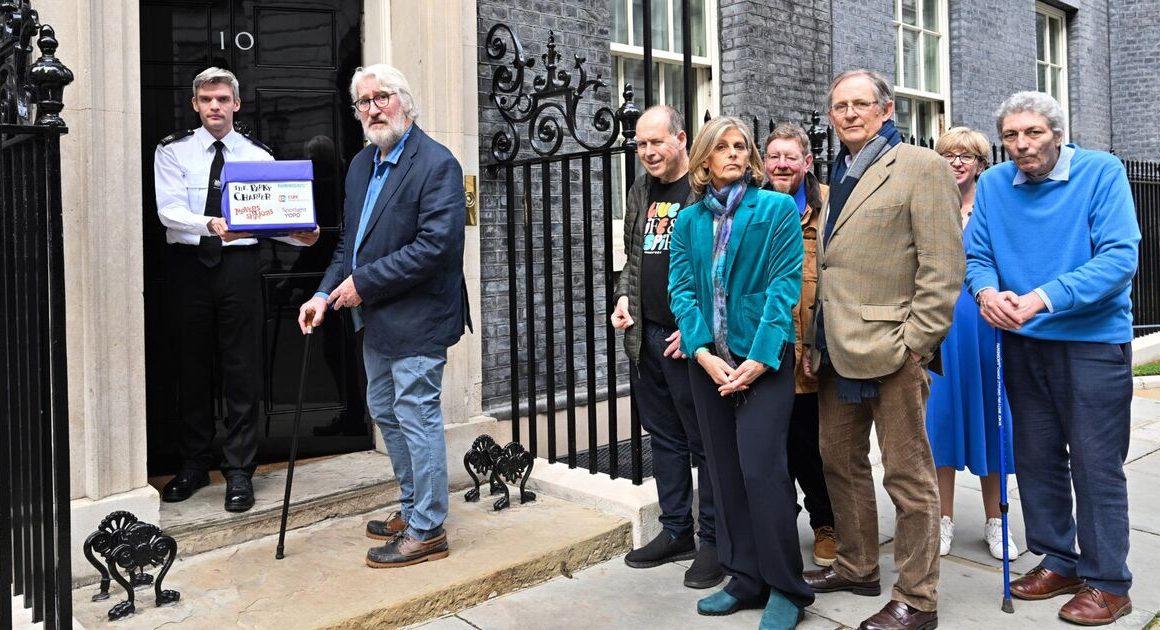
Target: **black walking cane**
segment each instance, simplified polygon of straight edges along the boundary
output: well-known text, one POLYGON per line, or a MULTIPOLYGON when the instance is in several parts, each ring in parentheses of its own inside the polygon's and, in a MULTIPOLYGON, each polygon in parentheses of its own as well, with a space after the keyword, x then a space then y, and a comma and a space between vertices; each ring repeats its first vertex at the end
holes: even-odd
POLYGON ((313 327, 311 324, 314 320, 314 310, 307 310, 305 314, 305 321, 307 322, 301 372, 299 382, 298 397, 294 420, 291 446, 288 464, 279 535, 275 558, 280 560, 284 558, 284 546, 294 469, 298 446, 298 437, 303 407, 303 399, 313 327))
POLYGON ((996 329, 996 341, 995 350, 996 354, 997 406, 997 424, 998 428, 1000 457, 999 462, 1000 486, 1000 506, 1002 525, 1003 567, 1003 599, 1001 607, 1002 612, 1014 613, 1010 589, 1010 565, 1009 550, 1008 507, 1006 461, 1006 434, 1003 419, 1003 397, 1002 338, 1002 331, 996 329))

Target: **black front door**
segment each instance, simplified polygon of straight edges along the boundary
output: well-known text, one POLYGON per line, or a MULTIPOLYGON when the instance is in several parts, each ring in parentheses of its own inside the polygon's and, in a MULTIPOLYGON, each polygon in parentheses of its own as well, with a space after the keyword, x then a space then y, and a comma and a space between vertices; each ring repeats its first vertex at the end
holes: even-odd
MULTIPOLYGON (((146 379, 150 475, 171 472, 178 464, 174 430, 179 392, 166 295, 181 288, 169 285, 164 230, 157 218, 153 182, 153 154, 157 141, 176 130, 196 128, 200 123, 190 104, 192 77, 210 65, 234 71, 240 82, 241 109, 236 116, 236 125, 271 147, 277 159, 311 159, 314 164, 316 209, 323 236, 315 246, 302 249, 267 240, 261 246, 263 265, 262 383, 260 461, 284 460, 291 436, 304 343, 296 324, 298 306, 312 295, 335 247, 341 224, 342 183, 347 162, 362 147, 362 134, 350 110, 348 85, 361 56, 360 29, 362 2, 355 0, 142 0, 141 7, 142 116, 146 379)), ((302 456, 369 449, 371 442, 365 425, 361 366, 349 321, 333 316, 313 337, 300 445, 302 456)))

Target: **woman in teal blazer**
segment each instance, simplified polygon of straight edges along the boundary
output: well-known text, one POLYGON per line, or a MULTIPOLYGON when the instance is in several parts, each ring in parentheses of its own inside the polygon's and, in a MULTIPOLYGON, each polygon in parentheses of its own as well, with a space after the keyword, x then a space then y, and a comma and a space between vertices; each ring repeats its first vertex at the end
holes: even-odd
POLYGON ((695 359, 690 364, 691 386, 718 508, 719 558, 730 579, 724 589, 697 602, 699 614, 724 616, 742 608, 765 607, 760 628, 792 629, 815 597, 800 575, 803 569, 796 525, 795 493, 786 463, 788 429, 794 394, 793 352, 795 334, 791 311, 799 296, 803 250, 798 212, 791 196, 759 189, 763 175, 760 155, 746 124, 736 118, 720 117, 706 124, 694 141, 690 159, 690 182, 702 200, 681 212, 671 234, 669 300, 680 331, 682 351, 695 359))

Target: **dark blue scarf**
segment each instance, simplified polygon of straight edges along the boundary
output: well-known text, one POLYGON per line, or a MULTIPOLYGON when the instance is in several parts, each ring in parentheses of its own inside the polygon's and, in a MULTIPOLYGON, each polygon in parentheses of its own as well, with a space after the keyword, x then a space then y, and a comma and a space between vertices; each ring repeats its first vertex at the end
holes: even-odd
MULTIPOLYGON (((903 141, 892 120, 887 120, 875 136, 864 146, 850 165, 845 164, 850 152, 844 143, 834 161, 830 182, 829 210, 825 227, 823 241, 827 245, 840 215, 850 195, 867 169, 893 147, 903 141)), ((871 379, 851 379, 838 374, 838 398, 844 402, 857 403, 866 398, 878 397, 877 383, 871 379)), ((822 355, 823 366, 831 363, 825 336, 824 314, 818 301, 816 326, 815 343, 822 355)))

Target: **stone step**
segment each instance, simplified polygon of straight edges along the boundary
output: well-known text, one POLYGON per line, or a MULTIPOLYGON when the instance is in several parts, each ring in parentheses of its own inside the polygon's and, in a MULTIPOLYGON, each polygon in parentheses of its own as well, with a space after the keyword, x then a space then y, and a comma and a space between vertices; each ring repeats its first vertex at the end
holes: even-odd
MULTIPOLYGON (((223 508, 225 482, 214 483, 200 490, 188 500, 178 503, 161 503, 160 527, 178 542, 179 559, 278 533, 285 486, 286 468, 254 474, 255 506, 245 513, 226 512, 223 508)), ((377 451, 365 451, 306 462, 296 466, 287 529, 304 527, 327 519, 363 513, 399 502, 399 490, 388 459, 377 451)))
MULTIPOLYGON (((533 585, 619 555, 629 548, 631 532, 629 521, 541 494, 535 501, 496 512, 487 498, 477 503, 464 503, 461 492, 452 495, 451 511, 445 526, 451 551, 449 558, 398 569, 369 569, 364 562, 366 550, 378 543, 365 537, 366 515, 331 519, 288 533, 284 560, 275 560, 276 535, 196 555, 176 563, 162 586, 182 592, 178 603, 155 608, 153 590, 137 591, 137 613, 114 624, 120 630, 167 628, 274 628, 284 630, 315 628, 394 628, 452 613, 496 596, 533 585)), ((115 586, 109 601, 90 602, 95 586, 74 590, 74 615, 86 628, 106 627, 106 611, 124 596, 115 586)))

